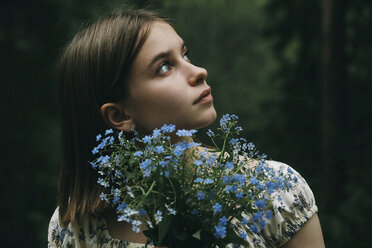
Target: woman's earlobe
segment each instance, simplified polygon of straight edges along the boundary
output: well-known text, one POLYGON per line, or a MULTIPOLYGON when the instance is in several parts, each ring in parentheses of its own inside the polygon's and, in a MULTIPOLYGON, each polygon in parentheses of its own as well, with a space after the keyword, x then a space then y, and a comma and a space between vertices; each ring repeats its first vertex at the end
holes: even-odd
POLYGON ((106 122, 112 127, 118 130, 122 130, 125 132, 130 132, 132 128, 135 128, 134 120, 133 120, 132 116, 125 112, 123 108, 120 104, 114 103, 106 103, 101 106, 101 112, 106 122))

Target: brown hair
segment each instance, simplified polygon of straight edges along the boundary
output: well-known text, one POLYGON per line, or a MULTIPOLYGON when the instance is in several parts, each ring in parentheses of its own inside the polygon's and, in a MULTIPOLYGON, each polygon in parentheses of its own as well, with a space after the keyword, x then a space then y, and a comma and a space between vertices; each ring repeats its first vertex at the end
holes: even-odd
POLYGON ((61 111, 62 160, 59 183, 59 210, 60 220, 63 226, 76 219, 80 219, 85 213, 93 213, 107 207, 99 197, 102 190, 97 182, 97 175, 88 163, 92 158, 91 151, 95 143, 95 136, 109 127, 101 113, 100 107, 105 103, 123 100, 127 91, 127 80, 132 64, 148 35, 152 24, 156 21, 166 21, 153 12, 142 10, 136 10, 110 15, 91 25, 78 33, 65 49, 60 59, 59 68, 59 95, 61 111))

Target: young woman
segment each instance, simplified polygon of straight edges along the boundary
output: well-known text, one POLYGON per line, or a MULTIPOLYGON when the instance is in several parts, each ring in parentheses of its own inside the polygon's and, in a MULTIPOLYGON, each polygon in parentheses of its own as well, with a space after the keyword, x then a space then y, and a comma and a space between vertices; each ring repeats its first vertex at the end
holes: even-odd
MULTIPOLYGON (((48 247, 143 247, 147 238, 143 234, 133 232, 130 225, 124 222, 117 222, 115 212, 101 200, 99 196, 102 190, 97 183, 97 176, 87 161, 92 161, 91 151, 95 144, 95 135, 109 128, 114 128, 129 133, 133 127, 141 133, 146 133, 167 123, 175 124, 177 128, 196 129, 208 126, 217 118, 210 86, 206 83, 207 71, 191 63, 185 43, 178 35, 168 21, 149 11, 137 10, 108 16, 78 33, 66 48, 60 60, 59 93, 62 117, 62 140, 63 158, 60 176, 59 199, 59 206, 54 213, 49 226, 48 247)), ((262 235, 250 234, 247 238, 252 247, 324 247, 316 206, 311 190, 303 179, 298 175, 300 179, 293 191, 283 195, 283 200, 278 203, 280 209, 268 224, 262 235), (296 200, 298 195, 302 195, 300 207, 296 200)), ((276 162, 271 162, 273 167, 287 166, 276 162)))

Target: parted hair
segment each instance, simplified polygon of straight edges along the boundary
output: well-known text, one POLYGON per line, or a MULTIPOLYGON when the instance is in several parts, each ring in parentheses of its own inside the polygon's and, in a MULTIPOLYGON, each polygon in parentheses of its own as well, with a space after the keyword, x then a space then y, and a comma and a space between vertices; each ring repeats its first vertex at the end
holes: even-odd
POLYGON ((100 108, 104 103, 121 101, 126 97, 128 85, 127 81, 133 62, 147 38, 153 23, 157 21, 169 22, 153 12, 145 10, 132 10, 109 15, 90 25, 77 33, 70 43, 66 46, 60 57, 59 64, 58 87, 61 118, 61 135, 62 157, 59 184, 59 196, 58 200, 60 221, 64 227, 71 221, 80 220, 83 215, 103 210, 108 207, 99 197, 102 189, 97 182, 97 175, 88 162, 93 159, 91 151, 95 144, 95 136, 110 127, 103 117, 100 108))

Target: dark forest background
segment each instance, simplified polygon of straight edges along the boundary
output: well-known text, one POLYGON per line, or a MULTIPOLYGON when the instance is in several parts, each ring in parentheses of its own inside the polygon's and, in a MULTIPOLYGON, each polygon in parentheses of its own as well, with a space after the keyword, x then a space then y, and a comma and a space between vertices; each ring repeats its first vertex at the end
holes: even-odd
POLYGON ((1 136, 0 145, 1 157, 0 174, 1 178, 0 219, 1 247, 46 247, 48 221, 56 206, 58 169, 60 161, 59 140, 59 117, 56 88, 56 61, 63 47, 79 29, 85 20, 95 18, 120 7, 145 7, 157 10, 172 20, 178 32, 187 43, 194 63, 206 67, 209 73, 208 82, 212 85, 216 108, 220 116, 224 113, 237 113, 246 132, 246 137, 254 142, 259 149, 273 159, 289 163, 304 176, 314 191, 319 209, 319 214, 327 247, 369 247, 372 242, 371 228, 372 218, 372 168, 368 156, 372 156, 372 1, 358 0, 233 0, 183 0, 123 1, 113 0, 99 1, 77 0, 1 0, 0 24, 1 136))

